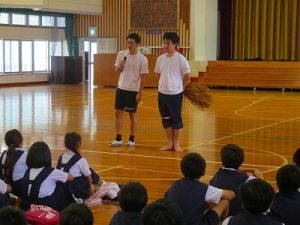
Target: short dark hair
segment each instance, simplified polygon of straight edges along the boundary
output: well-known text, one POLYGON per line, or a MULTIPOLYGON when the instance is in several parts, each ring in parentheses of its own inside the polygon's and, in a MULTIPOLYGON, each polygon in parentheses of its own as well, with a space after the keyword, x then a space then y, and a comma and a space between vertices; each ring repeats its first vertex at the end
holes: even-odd
POLYGON ((26 161, 27 166, 30 168, 36 168, 47 167, 51 167, 51 163, 52 159, 50 149, 48 145, 44 142, 34 142, 29 149, 26 161))
POLYGON ((136 33, 132 33, 128 35, 126 39, 132 39, 136 42, 134 43, 140 43, 141 41, 141 37, 136 33))
POLYGON ((238 169, 242 164, 244 160, 244 151, 238 146, 234 144, 226 144, 221 150, 221 157, 222 165, 227 168, 231 168, 238 169))
POLYGON ((198 179, 202 176, 204 175, 205 170, 206 166, 206 162, 205 160, 200 154, 196 153, 189 153, 182 158, 180 166, 181 166, 181 171, 184 176, 191 179, 198 179))
POLYGON ((298 148, 294 154, 293 157, 293 164, 294 162, 296 166, 299 167, 300 167, 300 148, 298 148))
POLYGON ((80 154, 77 150, 77 144, 80 143, 81 143, 81 137, 78 133, 74 132, 70 132, 65 134, 65 138, 64 141, 66 148, 72 151, 76 154, 80 155, 80 154))
POLYGON ((0 217, 1 225, 27 225, 27 219, 24 212, 18 209, 17 209, 10 207, 4 207, 0 209, 0 217))
POLYGON ((122 187, 120 191, 119 198, 119 202, 120 206, 123 211, 138 212, 142 212, 142 211, 146 205, 148 200, 148 196, 146 188, 141 184, 138 182, 129 182, 122 187))
POLYGON ((272 186, 264 180, 256 178, 258 179, 253 179, 247 182, 242 184, 239 189, 239 196, 243 206, 243 208, 249 212, 256 213, 263 213, 267 211, 270 207, 272 203, 274 196, 274 190, 272 186))
POLYGON ((161 198, 146 206, 142 216, 142 220, 144 225, 182 225, 183 223, 183 215, 181 210, 177 204, 167 199, 163 198, 161 198))
POLYGON ((165 34, 164 32, 163 39, 164 40, 171 40, 171 41, 173 44, 177 44, 178 46, 179 42, 179 37, 177 33, 175 32, 166 32, 165 34))
POLYGON ((280 192, 285 193, 290 193, 297 192, 300 186, 300 170, 297 166, 289 164, 290 165, 285 165, 281 167, 278 171, 276 175, 277 186, 278 186, 280 192))
POLYGON ((89 207, 84 204, 72 203, 61 212, 60 219, 60 225, 93 225, 94 221, 94 218, 92 213, 89 207))

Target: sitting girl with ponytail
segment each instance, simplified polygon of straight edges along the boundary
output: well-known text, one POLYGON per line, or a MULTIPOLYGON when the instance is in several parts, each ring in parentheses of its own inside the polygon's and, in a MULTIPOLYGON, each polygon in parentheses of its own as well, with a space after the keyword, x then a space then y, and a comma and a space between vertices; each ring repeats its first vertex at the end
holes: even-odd
POLYGON ((95 189, 99 188, 105 181, 99 177, 99 175, 95 173, 95 171, 89 167, 87 160, 80 155, 81 141, 81 136, 75 132, 70 133, 66 133, 64 142, 65 146, 68 150, 64 154, 60 156, 56 168, 60 169, 73 175, 74 179, 71 184, 75 198, 85 200, 90 198, 91 194, 91 189, 90 185, 95 185, 95 189))
POLYGON ((28 168, 26 164, 27 152, 22 149, 23 143, 23 138, 21 133, 18 130, 14 129, 8 131, 5 135, 5 142, 8 147, 8 149, 3 152, 0 158, 0 178, 12 187, 12 194, 17 195, 15 196, 20 196, 21 192, 21 183, 24 176, 25 172, 28 168))

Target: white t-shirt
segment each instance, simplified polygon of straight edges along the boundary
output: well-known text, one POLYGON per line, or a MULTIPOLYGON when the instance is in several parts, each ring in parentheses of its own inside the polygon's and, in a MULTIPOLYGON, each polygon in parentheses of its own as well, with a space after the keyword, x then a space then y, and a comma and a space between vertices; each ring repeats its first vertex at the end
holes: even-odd
MULTIPOLYGON (((60 182, 64 183, 66 182, 68 177, 68 173, 62 171, 57 169, 54 169, 45 180, 41 184, 38 196, 39 198, 43 198, 47 196, 51 196, 53 193, 56 187, 56 182, 60 181, 60 182)), ((30 169, 29 178, 30 180, 34 180, 39 173, 41 172, 44 167, 40 168, 34 168, 30 169)), ((28 192, 30 192, 31 186, 31 184, 29 184, 28 192)))
POLYGON ((158 74, 160 74, 158 91, 163 94, 172 94, 172 95, 181 93, 183 90, 183 81, 184 75, 190 73, 190 67, 186 58, 181 54, 177 52, 175 52, 173 56, 168 57, 166 53, 162 55, 159 56, 156 62, 156 64, 154 72, 158 74))
MULTIPOLYGON (((18 180, 24 177, 24 175, 28 167, 27 166, 26 162, 27 156, 27 152, 20 148, 16 148, 16 150, 22 151, 24 152, 21 156, 16 163, 14 167, 12 176, 13 180, 14 181, 18 180)), ((7 154, 7 152, 5 152, 3 157, 2 164, 5 162, 7 154)))
POLYGON ((7 190, 7 186, 5 182, 4 181, 0 179, 0 194, 5 194, 7 190))
MULTIPOLYGON (((91 173, 88 163, 86 159, 82 157, 79 161, 78 161, 70 168, 69 173, 73 175, 75 177, 79 177, 83 175, 86 177, 90 175, 91 173)), ((66 150, 68 151, 62 155, 62 163, 66 164, 75 154, 75 153, 70 150, 66 150)))
POLYGON ((121 73, 120 74, 118 84, 118 88, 125 90, 132 91, 138 91, 140 86, 141 73, 142 74, 147 74, 149 73, 148 64, 148 60, 143 54, 138 51, 136 55, 130 55, 128 50, 123 50, 118 53, 115 64, 116 67, 120 65, 120 61, 124 59, 125 55, 127 57, 126 61, 126 65, 123 68, 121 73))
POLYGON ((221 198, 223 191, 222 189, 216 188, 212 186, 208 186, 208 187, 205 197, 205 201, 214 202, 212 203, 218 204, 221 198))

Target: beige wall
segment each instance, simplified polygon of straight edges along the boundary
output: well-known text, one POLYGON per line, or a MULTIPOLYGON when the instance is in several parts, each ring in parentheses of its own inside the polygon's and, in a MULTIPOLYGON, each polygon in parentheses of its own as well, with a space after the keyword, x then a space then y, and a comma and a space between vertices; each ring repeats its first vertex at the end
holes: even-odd
POLYGON ((0 3, 0 7, 15 8, 13 7, 24 8, 41 8, 42 10, 58 12, 77 13, 81 13, 93 15, 101 15, 102 13, 102 0, 1 0, 0 3))
POLYGON ((40 28, 18 27, 16 26, 0 26, 0 38, 3 39, 9 39, 22 40, 20 39, 27 40, 34 40, 41 39, 45 40, 54 41, 58 40, 63 41, 65 40, 65 34, 64 29, 60 29, 40 28))

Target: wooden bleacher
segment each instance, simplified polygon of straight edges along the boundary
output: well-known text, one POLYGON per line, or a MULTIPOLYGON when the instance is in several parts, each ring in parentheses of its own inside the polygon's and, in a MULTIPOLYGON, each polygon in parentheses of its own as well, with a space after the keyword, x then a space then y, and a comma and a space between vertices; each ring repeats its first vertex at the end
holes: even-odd
POLYGON ((207 69, 206 72, 199 72, 199 77, 192 77, 192 82, 198 82, 203 85, 207 86, 216 87, 242 87, 265 88, 279 88, 283 89, 287 88, 294 89, 300 89, 300 62, 266 61, 235 61, 208 61, 207 69))

